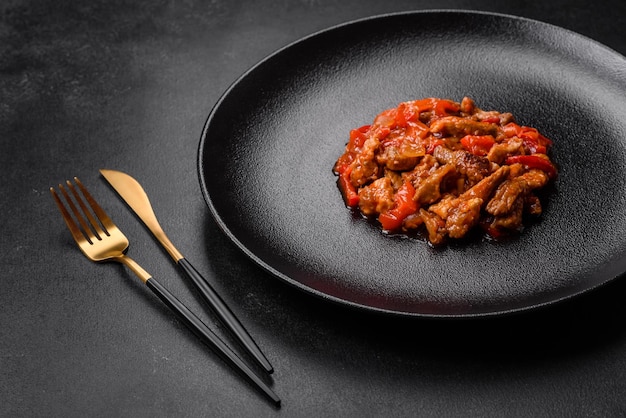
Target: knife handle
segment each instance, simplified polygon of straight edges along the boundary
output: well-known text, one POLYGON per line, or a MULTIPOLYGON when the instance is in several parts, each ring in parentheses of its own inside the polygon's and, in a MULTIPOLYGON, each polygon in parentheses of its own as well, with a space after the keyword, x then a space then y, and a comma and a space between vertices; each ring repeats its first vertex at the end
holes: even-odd
POLYGON ((178 264, 189 278, 190 278, 198 290, 220 319, 232 333, 236 336, 239 341, 262 367, 268 373, 273 373, 273 367, 261 351, 255 342, 243 326, 230 309, 207 281, 191 264, 185 257, 178 260, 178 264))
POLYGON ((183 323, 193 331, 196 336, 206 344, 224 360, 234 367, 254 384, 276 405, 280 405, 281 401, 275 393, 214 333, 194 314, 164 287, 153 278, 146 280, 146 285, 175 313, 183 323))

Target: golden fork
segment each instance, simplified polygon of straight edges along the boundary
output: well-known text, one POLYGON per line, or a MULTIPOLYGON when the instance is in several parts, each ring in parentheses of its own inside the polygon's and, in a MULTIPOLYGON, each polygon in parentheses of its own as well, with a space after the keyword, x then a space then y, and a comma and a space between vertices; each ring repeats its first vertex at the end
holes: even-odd
POLYGON ((85 256, 94 262, 113 261, 124 264, 138 276, 197 336, 223 359, 234 367, 254 384, 276 405, 280 405, 280 400, 274 392, 216 335, 194 314, 136 262, 124 253, 129 245, 128 239, 112 221, 77 177, 73 177, 77 188, 68 180, 65 187, 60 183, 58 187, 66 203, 65 205, 53 187, 49 189, 74 239, 85 256))

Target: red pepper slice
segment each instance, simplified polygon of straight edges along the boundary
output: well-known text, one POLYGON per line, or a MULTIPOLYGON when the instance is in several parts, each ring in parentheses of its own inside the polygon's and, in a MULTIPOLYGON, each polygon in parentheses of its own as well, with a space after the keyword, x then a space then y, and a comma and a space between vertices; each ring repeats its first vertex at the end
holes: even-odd
POLYGON ((384 230, 391 231, 399 229, 402 225, 405 218, 417 211, 418 207, 417 203, 413 199, 415 193, 415 189, 411 182, 407 181, 400 187, 394 197, 394 206, 391 210, 381 213, 378 218, 384 230))
POLYGON ((407 123, 406 131, 405 132, 406 136, 413 138, 419 138, 423 139, 427 135, 429 131, 429 127, 425 124, 418 120, 414 120, 416 121, 411 121, 407 123))
POLYGON ((557 175, 557 171, 554 165, 547 159, 541 157, 537 155, 518 155, 516 156, 511 156, 506 159, 506 163, 510 165, 518 163, 523 165, 528 169, 538 169, 543 171, 547 174, 550 179, 554 179, 557 175))
POLYGON ((434 106, 434 112, 437 117, 443 117, 448 116, 452 114, 457 114, 460 110, 459 104, 449 100, 443 99, 439 100, 436 100, 434 106))
POLYGON ((350 180, 350 170, 343 172, 339 177, 339 186, 345 201, 346 205, 353 208, 359 205, 359 197, 355 187, 352 184, 350 180))
POLYGON ((506 137, 509 138, 516 136, 518 136, 518 132, 520 131, 521 127, 515 123, 511 122, 503 126, 503 131, 506 137))
POLYGON ((413 113, 418 116, 422 112, 433 110, 434 107, 438 99, 430 98, 422 99, 406 102, 404 103, 411 108, 414 109, 413 113))
POLYGON ((406 127, 407 122, 412 119, 416 115, 414 113, 414 109, 410 107, 407 103, 402 103, 397 107, 397 111, 395 119, 396 125, 399 127, 406 127))
POLYGON ((376 137, 381 141, 385 139, 391 133, 391 129, 387 127, 376 127, 372 132, 371 134, 376 137))
POLYGON ((419 121, 419 116, 421 112, 427 111, 432 109, 433 105, 433 101, 429 99, 425 99, 421 100, 405 102, 400 103, 396 109, 395 122, 398 127, 405 127, 411 122, 419 121))
POLYGON ((525 146, 532 154, 538 153, 545 154, 547 150, 546 144, 540 139, 544 137, 539 134, 538 130, 534 128, 524 126, 518 131, 518 136, 522 139, 525 146))
POLYGON ((334 168, 335 173, 338 175, 338 185, 347 206, 354 208, 359 205, 359 198, 358 193, 355 186, 351 183, 350 176, 352 170, 351 161, 346 161, 341 164, 337 164, 334 168))
POLYGON ((378 114, 374 120, 373 125, 391 128, 395 127, 396 124, 397 108, 392 108, 384 111, 378 114))
POLYGON ((537 132, 536 136, 532 138, 525 137, 523 133, 520 136, 523 140, 525 146, 530 150, 532 154, 538 153, 539 154, 546 154, 548 150, 552 145, 552 141, 544 136, 537 132))
POLYGON ((442 139, 434 138, 436 137, 431 137, 426 147, 426 153, 432 155, 437 147, 445 144, 445 143, 442 139))
POLYGON ((522 139, 524 146, 533 154, 537 153, 541 154, 545 154, 552 145, 552 141, 540 134, 536 128, 524 126, 520 126, 512 122, 503 127, 504 135, 510 138, 511 137, 516 136, 522 139))
POLYGON ((365 125, 356 129, 352 129, 350 132, 350 136, 349 143, 352 148, 353 149, 362 147, 367 138, 366 134, 370 131, 371 125, 365 125))
POLYGON ((480 156, 486 156, 491 148, 495 145, 495 139, 490 135, 479 136, 477 135, 465 135, 460 141, 463 147, 469 152, 475 155, 480 156))

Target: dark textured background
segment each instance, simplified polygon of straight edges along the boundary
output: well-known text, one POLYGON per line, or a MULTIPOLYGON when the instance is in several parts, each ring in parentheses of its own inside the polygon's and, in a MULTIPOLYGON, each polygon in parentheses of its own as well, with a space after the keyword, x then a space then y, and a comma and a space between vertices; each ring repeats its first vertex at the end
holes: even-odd
POLYGON ((601 2, 381 1, 4 1, 0 6, 0 169, 2 174, 0 208, 0 416, 383 416, 626 416, 626 281, 618 280, 580 298, 534 312, 507 317, 464 321, 412 320, 372 316, 319 301, 269 276, 242 255, 216 227, 202 198, 195 169, 200 132, 210 110, 229 85, 258 60, 305 35, 345 21, 395 11, 442 8, 494 11, 537 19, 573 30, 626 54, 626 4, 618 0, 601 2), (273 386, 284 402, 278 411, 191 335, 128 271, 117 265, 96 265, 85 259, 75 246, 49 196, 48 187, 75 175, 81 178, 131 240, 130 254, 230 342, 158 245, 97 174, 101 166, 129 172, 145 186, 162 225, 176 245, 212 282, 241 318, 275 366, 273 386))

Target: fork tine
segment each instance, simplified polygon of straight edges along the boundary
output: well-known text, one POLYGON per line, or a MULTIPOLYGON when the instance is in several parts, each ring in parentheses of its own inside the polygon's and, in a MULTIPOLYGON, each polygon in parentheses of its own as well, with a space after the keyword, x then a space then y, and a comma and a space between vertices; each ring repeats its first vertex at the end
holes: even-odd
MULTIPOLYGON (((109 234, 105 227, 95 219, 85 204, 83 199, 69 180, 65 182, 75 198, 76 201, 92 227, 92 231, 96 234, 97 239, 102 239, 102 235, 109 235, 109 234)), ((84 187, 80 190, 83 191, 84 187)), ((77 180, 76 176, 74 180, 77 180)))
MULTIPOLYGON (((78 222, 82 228, 83 234, 92 245, 95 240, 100 240, 99 235, 90 228, 85 219, 81 214, 63 185, 59 183, 59 188, 69 207, 75 218, 78 222)), ((71 189, 71 184, 69 186, 71 189)))
POLYGON ((93 244, 89 236, 85 235, 68 211, 65 205, 60 198, 53 187, 50 187, 50 191, 56 204, 60 211, 65 222, 73 237, 75 241, 79 242, 85 239, 91 244, 93 244))
POLYGON ((115 224, 113 222, 106 213, 89 192, 87 189, 77 177, 74 177, 75 182, 85 197, 88 203, 105 229, 111 229, 115 228, 115 224))

